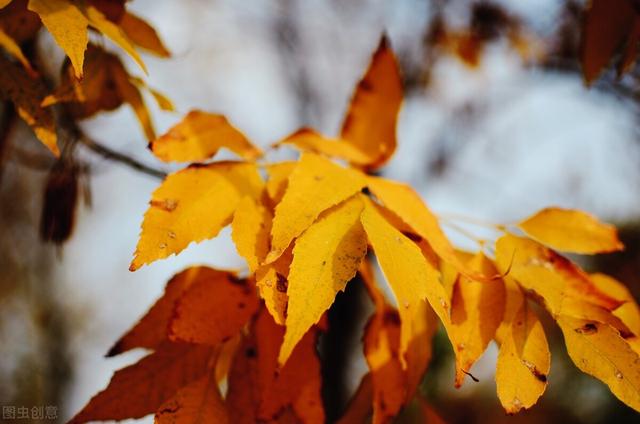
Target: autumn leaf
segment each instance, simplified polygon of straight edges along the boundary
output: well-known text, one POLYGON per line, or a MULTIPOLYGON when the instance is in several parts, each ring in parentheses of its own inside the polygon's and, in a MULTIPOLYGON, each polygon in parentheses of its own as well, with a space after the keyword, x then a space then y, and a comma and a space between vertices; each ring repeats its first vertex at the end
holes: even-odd
POLYGON ((583 26, 581 58, 584 78, 587 83, 594 81, 611 61, 614 55, 624 44, 633 28, 636 14, 632 3, 628 0, 592 0, 588 4, 583 26))
POLYGON ((161 405, 155 415, 155 424, 161 424, 191 423, 194 424, 227 424, 230 420, 226 407, 213 372, 209 372, 207 376, 201 378, 179 389, 176 394, 161 405))
POLYGON ((43 82, 39 79, 35 79, 28 76, 20 67, 6 59, 4 56, 0 55, 0 67, 2 71, 0 74, 0 97, 11 101, 17 109, 19 115, 32 129, 37 137, 55 156, 59 156, 59 150, 57 143, 56 127, 52 111, 41 108, 40 103, 46 94, 46 88, 43 82))
POLYGON ((57 43, 64 51, 71 61, 77 78, 81 79, 83 75, 84 54, 88 43, 88 29, 89 21, 78 7, 74 4, 67 0, 29 0, 28 9, 33 11, 39 15, 43 24, 51 34, 57 43))
POLYGON ((534 241, 508 234, 499 239, 496 243, 496 262, 501 272, 507 273, 527 290, 532 290, 544 299, 545 305, 554 316, 562 314, 584 317, 582 307, 590 304, 605 311, 610 311, 618 307, 622 302, 609 296, 598 289, 589 278, 587 274, 567 259, 534 241))
POLYGON ((640 411, 640 357, 620 335, 618 331, 608 325, 588 320, 561 316, 557 321, 563 333, 569 356, 580 370, 597 378, 607 384, 613 394, 626 404, 637 411, 640 411))
POLYGON ((313 324, 317 323, 334 301, 337 293, 344 290, 348 281, 354 277, 367 250, 366 238, 359 218, 363 207, 359 196, 355 196, 326 212, 296 240, 288 278, 288 305, 284 341, 279 354, 279 363, 284 364, 298 342, 313 324))
POLYGON ((198 166, 191 166, 168 176, 154 192, 142 224, 142 231, 130 269, 135 270, 146 264, 180 252, 192 242, 196 242, 215 237, 221 229, 229 223, 240 200, 246 195, 258 198, 263 188, 263 183, 254 164, 239 162, 221 162, 213 164, 198 166))
POLYGON ((345 424, 369 422, 371 414, 373 401, 373 386, 371 373, 368 373, 363 376, 359 385, 351 399, 345 411, 336 424, 345 424))
POLYGON ((259 304, 253 282, 238 279, 229 273, 210 270, 206 270, 185 292, 176 302, 173 310, 173 314, 168 327, 169 340, 216 346, 220 343, 228 340, 240 331, 258 309, 259 304))
POLYGON ((364 76, 357 86, 352 98, 350 106, 342 125, 341 138, 346 141, 369 158, 366 165, 372 169, 378 168, 390 159, 396 148, 396 130, 397 118, 403 98, 403 89, 398 65, 388 40, 385 35, 381 40, 379 45, 364 76))
POLYGON ((12 0, 0 0, 0 9, 5 7, 6 6, 10 3, 11 3, 12 0))
POLYGON ((271 263, 263 265, 256 270, 256 284, 259 290, 260 296, 265 301, 265 306, 276 323, 283 326, 285 325, 288 302, 287 290, 288 286, 288 277, 291 263, 293 259, 293 249, 291 245, 277 260, 271 263))
POLYGON ((282 199, 288 186, 289 177, 297 165, 297 162, 291 161, 286 161, 267 165, 264 167, 268 177, 266 184, 266 188, 268 196, 271 201, 271 205, 275 207, 282 199))
POLYGON ((175 304, 194 283, 203 279, 219 278, 220 271, 205 267, 191 267, 173 276, 166 286, 163 294, 133 328, 120 338, 108 352, 106 356, 114 356, 134 348, 140 347, 150 349, 154 349, 168 339, 167 331, 174 311, 175 304))
POLYGON ((269 209, 265 208, 261 203, 257 202, 250 196, 245 196, 239 203, 234 214, 232 224, 232 238, 239 254, 246 259, 250 271, 255 272, 264 260, 269 250, 272 215, 269 209))
POLYGON ((550 369, 550 352, 544 330, 537 316, 528 303, 521 290, 513 280, 506 276, 505 280, 506 290, 506 300, 504 320, 498 330, 496 337, 500 345, 495 376, 498 396, 502 405, 508 414, 514 414, 523 409, 527 409, 534 405, 546 389, 547 379, 550 369))
POLYGON ((413 242, 388 223, 369 200, 365 200, 361 219, 369 241, 375 253, 381 268, 396 298, 402 324, 400 344, 400 354, 403 361, 411 340, 413 318, 420 303, 426 299, 429 303, 446 328, 450 327, 450 309, 443 286, 439 283, 439 271, 431 266, 424 257, 419 247, 413 242))
POLYGON ((401 319, 397 311, 388 306, 377 312, 367 324, 363 341, 365 357, 372 376, 373 394, 372 398, 373 408, 373 424, 392 422, 392 418, 397 415, 407 399, 407 377, 403 367, 403 362, 400 358, 401 319))
POLYGON ((461 273, 475 280, 482 281, 489 281, 491 276, 484 276, 474 271, 468 267, 460 260, 453 247, 444 234, 439 225, 437 217, 433 214, 415 191, 409 186, 389 180, 377 177, 368 177, 367 184, 373 195, 387 208, 392 211, 415 231, 422 238, 427 241, 439 257, 451 264, 461 273))
POLYGON ((361 151, 358 148, 344 140, 327 138, 309 128, 302 128, 279 142, 277 145, 291 145, 303 151, 311 152, 345 160, 353 164, 364 165, 370 163, 371 158, 361 151))
POLYGON ((85 6, 82 10, 86 17, 90 26, 95 28, 110 39, 127 53, 140 67, 146 74, 147 70, 145 65, 141 58, 123 31, 114 23, 109 20, 97 9, 91 6, 85 6))
POLYGON ((243 158, 249 160, 255 159, 262 154, 259 149, 252 145, 242 133, 229 123, 224 116, 201 111, 193 110, 186 115, 183 120, 173 127, 165 134, 150 143, 150 150, 161 160, 168 162, 172 161, 185 162, 204 161, 214 156, 220 148, 227 148, 243 158))
POLYGON ((623 249, 623 245, 618 238, 615 227, 600 222, 593 216, 581 211, 557 208, 546 208, 519 223, 518 226, 531 237, 541 243, 558 250, 584 254, 605 253, 623 249))
POLYGON ((264 308, 253 325, 250 336, 246 338, 237 355, 229 375, 229 389, 226 400, 230 414, 239 424, 267 421, 276 421, 284 415, 294 414, 294 422, 311 423, 324 423, 324 412, 320 392, 321 385, 320 364, 316 351, 317 329, 311 329, 296 346, 290 358, 282 368, 278 369, 278 352, 284 336, 284 327, 276 325, 268 312, 264 308))
POLYGON ((24 55, 20 47, 14 39, 12 38, 0 27, 0 46, 4 48, 4 50, 20 62, 27 72, 33 77, 37 75, 35 71, 31 66, 28 60, 24 55))
MULTIPOLYGON (((456 351, 456 378, 455 383, 457 387, 461 386, 465 377, 465 372, 469 372, 471 367, 483 353, 489 343, 494 337, 495 333, 503 318, 505 299, 505 290, 503 281, 499 279, 487 282, 477 281, 461 276, 455 283, 451 300, 451 331, 455 340, 454 350, 456 351)), ((470 260, 469 267, 485 275, 493 275, 497 273, 493 263, 480 251, 470 260)))
POLYGON ((150 114, 138 88, 130 79, 129 75, 119 60, 112 64, 111 70, 114 83, 115 81, 116 89, 123 102, 129 103, 133 110, 145 134, 146 138, 150 141, 155 139, 155 132, 150 114))
POLYGON ((212 348, 182 344, 166 343, 161 346, 153 353, 145 357, 135 364, 118 371, 114 374, 107 388, 95 395, 83 409, 68 422, 72 424, 76 424, 92 421, 119 420, 127 418, 139 418, 155 412, 160 406, 174 395, 180 388, 202 376, 207 370, 207 366, 213 355, 212 348))
POLYGON ((170 57, 170 52, 164 45, 154 28, 141 18, 127 11, 126 11, 119 22, 119 25, 121 29, 134 44, 160 57, 170 57))
POLYGON ((286 191, 280 203, 276 206, 272 230, 271 251, 265 261, 271 262, 278 258, 290 244, 292 240, 308 228, 323 211, 337 204, 358 192, 365 186, 366 182, 364 175, 355 170, 342 167, 315 154, 306 153, 301 156, 300 160, 290 176, 286 191))

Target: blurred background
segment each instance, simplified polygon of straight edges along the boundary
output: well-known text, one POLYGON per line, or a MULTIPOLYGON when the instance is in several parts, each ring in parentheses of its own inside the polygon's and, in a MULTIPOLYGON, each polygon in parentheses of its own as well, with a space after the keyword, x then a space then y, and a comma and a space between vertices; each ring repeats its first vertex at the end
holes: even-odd
MULTIPOLYGON (((173 54, 168 60, 145 55, 149 85, 167 94, 176 103, 177 113, 161 112, 148 100, 159 134, 167 129, 192 107, 224 114, 256 144, 265 147, 304 125, 336 136, 352 92, 383 32, 387 33, 400 62, 406 91, 398 129, 398 151, 382 174, 415 186, 433 210, 443 217, 462 215, 490 222, 511 223, 549 205, 583 209, 619 226, 626 251, 581 263, 589 270, 605 271, 626 283, 637 297, 640 293, 640 154, 638 92, 640 72, 632 71, 620 79, 610 70, 589 88, 583 83, 579 61, 581 23, 585 2, 558 0, 507 1, 419 0, 241 0, 134 0, 127 8, 151 22, 173 54)), ((3 153, 0 178, 0 401, 4 405, 56 405, 60 422, 69 418, 108 383, 113 371, 140 358, 145 353, 137 351, 105 360, 104 356, 114 341, 137 320, 158 297, 171 275, 187 266, 200 264, 240 270, 246 266, 233 248, 226 229, 218 238, 193 246, 180 255, 131 273, 127 270, 151 192, 160 183, 157 178, 85 149, 77 153, 83 166, 74 229, 69 241, 59 246, 41 242, 38 235, 47 173, 53 162, 27 127, 20 123, 8 135, 13 141, 3 153)), ((421 389, 435 410, 448 422, 550 422, 577 423, 638 422, 638 415, 613 397, 603 384, 578 372, 568 359, 559 332, 548 318, 544 323, 552 348, 552 370, 547 391, 534 409, 513 417, 506 417, 496 396, 493 376, 497 351, 493 344, 471 371, 480 382, 467 381, 460 391, 453 388, 454 365, 450 344, 442 334, 436 338, 434 361, 421 389)), ((130 107, 83 120, 83 131, 110 148, 159 170, 172 171, 152 157, 130 107)), ((324 390, 349 394, 365 371, 360 345, 354 342, 345 380, 324 390)), ((51 57, 51 69, 58 69, 64 58, 47 33, 36 47, 51 57)), ((352 314, 354 323, 343 325, 355 334, 362 330, 369 305, 363 303, 352 314)), ((339 297, 335 307, 362 296, 352 287, 339 297)), ((461 248, 469 241, 455 231, 449 234, 461 248)), ((292 157, 292 151, 277 151, 272 158, 292 157)), ((132 73, 138 72, 128 58, 123 58, 132 73)), ((472 227, 468 230, 481 234, 482 228, 472 227)))

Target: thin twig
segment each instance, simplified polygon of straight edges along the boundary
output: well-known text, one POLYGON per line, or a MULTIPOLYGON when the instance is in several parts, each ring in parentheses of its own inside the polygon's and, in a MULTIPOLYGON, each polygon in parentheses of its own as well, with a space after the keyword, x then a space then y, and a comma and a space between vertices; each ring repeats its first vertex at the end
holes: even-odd
POLYGON ((114 150, 96 141, 81 133, 78 138, 78 141, 93 152, 109 160, 116 161, 137 171, 159 179, 164 179, 167 175, 167 173, 161 170, 152 167, 138 161, 120 152, 114 150))

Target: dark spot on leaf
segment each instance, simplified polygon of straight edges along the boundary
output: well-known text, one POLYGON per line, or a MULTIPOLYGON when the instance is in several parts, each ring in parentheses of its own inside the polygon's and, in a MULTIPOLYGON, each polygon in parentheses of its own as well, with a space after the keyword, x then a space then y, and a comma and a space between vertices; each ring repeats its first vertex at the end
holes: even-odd
POLYGON ((255 349, 256 348, 250 347, 245 350, 245 356, 249 358, 253 358, 257 356, 257 353, 255 349))
POLYGON ((598 330, 597 326, 593 323, 588 323, 581 327, 574 330, 574 331, 580 334, 588 335, 596 333, 598 330))
POLYGON ((153 200, 152 198, 151 203, 150 201, 151 206, 156 207, 165 211, 170 212, 174 211, 177 207, 178 205, 178 201, 174 199, 153 200))
POLYGON ((279 273, 276 273, 277 280, 276 284, 276 288, 279 292, 286 293, 287 291, 288 286, 288 282, 287 278, 283 275, 279 273))
POLYGON ((386 310, 383 319, 386 324, 390 324, 398 326, 400 326, 400 318, 398 312, 394 310, 386 310))
POLYGON ((246 306, 247 305, 243 302, 239 302, 237 305, 239 309, 244 309, 246 306))
POLYGON ((365 187, 361 189, 361 193, 367 195, 367 196, 371 195, 371 192, 368 187, 365 187))

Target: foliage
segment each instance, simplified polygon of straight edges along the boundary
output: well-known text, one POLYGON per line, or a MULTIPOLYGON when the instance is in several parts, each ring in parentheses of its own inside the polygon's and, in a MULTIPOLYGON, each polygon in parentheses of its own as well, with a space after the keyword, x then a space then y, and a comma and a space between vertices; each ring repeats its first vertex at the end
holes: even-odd
MULTIPOLYGON (((222 115, 194 110, 161 137, 156 136, 141 94, 145 82, 129 74, 119 57, 88 41, 88 28, 110 38, 145 69, 134 44, 164 57, 169 54, 149 24, 126 11, 122 1, 0 1, 0 43, 14 61, 1 57, 0 93, 13 102, 20 115, 54 154, 60 154, 51 104, 64 104, 71 119, 80 119, 130 103, 150 143, 149 148, 160 161, 190 163, 186 168, 168 175, 152 195, 130 269, 134 271, 147 264, 180 253, 192 243, 212 238, 230 224, 234 244, 249 266, 247 275, 203 267, 191 267, 174 276, 146 315, 112 347, 109 357, 139 347, 153 351, 137 363, 115 373, 108 387, 94 397, 70 422, 134 418, 154 413, 157 422, 324 422, 320 366, 316 343, 327 328, 325 313, 348 284, 364 284, 375 309, 363 334, 363 350, 369 369, 341 422, 353 422, 373 415, 373 422, 388 422, 417 396, 425 419, 434 415, 416 392, 432 356, 431 341, 441 322, 456 355, 455 387, 462 386, 471 368, 493 340, 499 345, 496 373, 497 397, 510 415, 533 406, 546 390, 551 361, 548 343, 538 314, 545 309, 562 331, 570 357, 581 370, 603 381, 621 401, 640 412, 640 309, 622 283, 603 275, 590 275, 557 251, 588 255, 622 250, 615 228, 577 210, 547 208, 515 224, 492 226, 501 235, 495 240, 480 240, 475 253, 456 250, 440 227, 440 220, 410 186, 374 175, 395 153, 397 119, 403 98, 400 70, 388 40, 383 37, 352 97, 339 136, 331 138, 305 127, 276 143, 271 148, 293 147, 301 152, 298 161, 266 163, 260 150, 222 115), (68 56, 59 86, 51 90, 19 46, 34 36, 42 23, 68 56), (214 161, 214 157, 222 147, 238 155, 238 161, 214 161), (18 15, 30 24, 11 27, 18 15), (379 281, 376 263, 385 281, 379 281)), ((584 58, 585 78, 591 82, 626 36, 636 45, 635 8, 624 13, 595 0, 586 18, 585 46, 603 26, 618 31, 594 52, 587 48, 584 58)), ((155 90, 149 90, 162 108, 171 109, 171 102, 155 90)), ((625 53, 622 70, 629 67, 631 53, 625 53)), ((615 7, 632 8, 631 3, 618 0, 615 7)))

